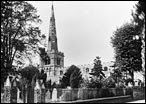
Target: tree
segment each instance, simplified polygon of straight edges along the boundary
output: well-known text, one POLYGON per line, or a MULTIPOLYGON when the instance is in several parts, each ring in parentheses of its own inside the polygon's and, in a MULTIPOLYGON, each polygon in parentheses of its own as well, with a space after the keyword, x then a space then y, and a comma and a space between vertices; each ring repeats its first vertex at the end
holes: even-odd
POLYGON ((116 86, 116 84, 112 77, 108 77, 110 78, 106 81, 102 83, 104 84, 102 86, 106 88, 115 88, 116 86))
POLYGON ((111 76, 115 82, 116 83, 118 83, 118 88, 119 86, 120 78, 122 80, 123 75, 122 74, 122 70, 119 69, 117 63, 115 61, 114 64, 110 67, 113 67, 113 73, 112 71, 111 76))
POLYGON ((80 85, 82 78, 81 72, 79 68, 75 67, 76 69, 73 70, 75 71, 71 74, 70 79, 70 84, 71 88, 78 88, 80 85))
MULTIPOLYGON (((132 78, 133 81, 134 77, 134 71, 140 71, 142 70, 141 63, 142 65, 141 54, 141 46, 142 44, 140 39, 138 40, 133 40, 133 37, 136 36, 138 31, 136 31, 135 26, 135 25, 131 23, 127 23, 125 24, 116 30, 111 38, 111 42, 113 46, 115 53, 115 58, 116 64, 119 70, 122 71, 128 71, 132 78)), ((134 85, 134 80, 133 83, 134 85)))
POLYGON ((62 79, 61 80, 61 86, 64 88, 68 87, 66 86, 71 86, 73 88, 78 88, 81 80, 82 80, 82 76, 79 68, 74 65, 73 65, 71 66, 70 66, 64 74, 62 79))
POLYGON ((47 75, 42 68, 41 70, 38 74, 37 79, 42 80, 43 80, 44 85, 46 83, 47 75))
POLYGON ((34 23, 40 23, 41 21, 39 18, 38 14, 37 16, 37 10, 30 4, 26 2, 22 1, 2 1, 1 4, 1 80, 1 85, 4 81, 3 78, 4 80, 10 71, 11 73, 12 66, 15 62, 18 65, 23 65, 24 63, 24 58, 30 58, 31 55, 36 53, 37 51, 38 44, 42 38, 43 36, 41 33, 39 27, 34 23))
POLYGON ((145 2, 139 1, 135 6, 135 11, 132 11, 132 14, 134 22, 138 24, 136 25, 139 27, 137 27, 140 32, 142 32, 142 29, 145 23, 145 2))
MULTIPOLYGON (((22 79, 26 79, 27 81, 26 81, 27 83, 24 84, 25 86, 26 84, 28 85, 31 86, 31 85, 33 82, 32 81, 34 81, 34 79, 38 75, 39 71, 35 66, 32 65, 27 66, 20 70, 19 73, 21 73, 22 79)), ((35 80, 36 80, 36 79, 35 80)))
POLYGON ((99 78, 100 81, 100 83, 102 79, 105 78, 105 74, 101 71, 103 71, 101 61, 99 56, 97 56, 95 60, 94 58, 94 66, 92 70, 92 73, 89 73, 97 78, 99 78))
POLYGON ((142 63, 143 70, 143 74, 145 79, 145 2, 139 1, 135 6, 135 11, 132 12, 133 20, 133 21, 135 24, 137 31, 139 31, 138 37, 139 36, 141 38, 142 42, 142 52, 141 50, 142 55, 142 59, 143 65, 142 63))

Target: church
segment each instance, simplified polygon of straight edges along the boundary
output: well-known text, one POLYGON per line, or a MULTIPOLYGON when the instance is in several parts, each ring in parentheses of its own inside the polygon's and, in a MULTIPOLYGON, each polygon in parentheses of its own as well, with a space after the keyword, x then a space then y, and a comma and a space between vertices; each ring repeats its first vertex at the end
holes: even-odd
POLYGON ((44 50, 46 49, 41 49, 40 52, 41 52, 40 57, 40 68, 44 70, 45 73, 47 73, 47 80, 51 79, 54 83, 55 80, 55 82, 59 80, 60 76, 63 75, 64 59, 64 53, 59 51, 58 49, 57 38, 56 30, 55 19, 54 11, 53 2, 52 4, 51 13, 50 22, 49 31, 48 42, 47 47, 47 51, 44 50))
MULTIPOLYGON (((47 46, 47 50, 44 49, 46 48, 41 49, 40 52, 41 52, 40 55, 40 63, 39 67, 40 71, 42 68, 46 74, 47 72, 47 80, 50 80, 50 78, 52 82, 54 82, 58 83, 59 79, 62 78, 62 77, 65 72, 69 67, 64 67, 64 53, 59 51, 58 48, 57 37, 56 30, 55 19, 53 3, 52 2, 51 13, 50 22, 49 31, 48 42, 47 46)), ((77 67, 81 69, 82 75, 83 77, 88 79, 90 78, 90 74, 89 74, 94 65, 92 64, 87 64, 83 65, 77 65, 77 67)), ((110 76, 110 68, 111 64, 109 63, 103 63, 103 68, 106 69, 105 72, 106 76, 110 76)))

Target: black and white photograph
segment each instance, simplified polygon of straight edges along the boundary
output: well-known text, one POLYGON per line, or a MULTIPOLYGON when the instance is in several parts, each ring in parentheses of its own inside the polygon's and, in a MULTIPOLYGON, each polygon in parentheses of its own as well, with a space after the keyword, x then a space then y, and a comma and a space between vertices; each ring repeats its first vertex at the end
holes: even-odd
POLYGON ((139 1, 1 1, 1 103, 145 103, 145 2, 139 1))

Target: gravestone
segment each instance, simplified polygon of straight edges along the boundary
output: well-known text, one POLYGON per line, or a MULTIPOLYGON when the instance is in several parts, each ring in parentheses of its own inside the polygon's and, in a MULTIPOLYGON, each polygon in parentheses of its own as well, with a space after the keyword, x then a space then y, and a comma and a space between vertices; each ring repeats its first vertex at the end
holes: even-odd
POLYGON ((34 89, 34 103, 40 103, 41 101, 41 90, 40 86, 38 82, 38 79, 36 82, 36 87, 34 89))
POLYGON ((11 91, 11 95, 14 95, 12 96, 11 97, 11 103, 17 103, 17 89, 16 80, 14 80, 12 84, 11 91))
POLYGON ((57 90, 58 89, 54 88, 52 94, 52 101, 57 101, 57 90))
POLYGON ((11 85, 10 81, 9 76, 8 76, 4 86, 4 103, 11 103, 10 99, 11 101, 11 85))
POLYGON ((45 103, 46 103, 50 102, 51 96, 51 95, 49 88, 45 95, 45 103))
POLYGON ((17 87, 17 103, 23 103, 23 101, 20 97, 20 91, 17 87))
POLYGON ((44 84, 43 84, 41 88, 41 103, 45 103, 45 96, 46 90, 44 84))

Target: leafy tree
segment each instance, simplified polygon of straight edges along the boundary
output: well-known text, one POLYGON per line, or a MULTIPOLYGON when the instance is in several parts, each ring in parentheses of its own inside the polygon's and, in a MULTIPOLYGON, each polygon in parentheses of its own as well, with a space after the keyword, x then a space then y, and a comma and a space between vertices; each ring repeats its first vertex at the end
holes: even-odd
POLYGON ((39 71, 35 66, 31 65, 30 65, 28 66, 27 66, 20 70, 19 73, 21 73, 22 79, 26 79, 27 81, 25 82, 28 82, 24 84, 26 84, 30 86, 32 86, 30 85, 34 82, 31 82, 35 80, 33 79, 38 75, 39 71))
POLYGON ((41 69, 41 70, 38 74, 37 79, 43 80, 43 83, 45 83, 47 78, 47 74, 45 73, 43 69, 41 69))
POLYGON ((115 82, 116 84, 117 82, 119 87, 119 85, 120 80, 122 80, 123 75, 122 74, 122 70, 119 69, 115 61, 114 64, 110 67, 113 67, 113 73, 112 71, 111 76, 115 82))
POLYGON ((106 88, 115 88, 116 87, 115 82, 114 80, 110 79, 105 83, 102 85, 106 88))
POLYGON ((73 70, 75 71, 71 74, 70 79, 70 84, 71 88, 78 88, 80 85, 82 79, 82 75, 80 69, 79 70, 76 66, 76 70, 73 70))
POLYGON ((82 76, 79 68, 74 65, 73 65, 71 66, 70 66, 64 74, 62 79, 61 82, 61 86, 64 88, 68 87, 66 86, 71 86, 73 88, 78 88, 81 80, 82 80, 82 76))
POLYGON ((139 1, 135 6, 135 11, 132 12, 133 19, 136 24, 137 22, 137 26, 139 27, 137 27, 140 32, 142 32, 142 29, 145 23, 145 2, 139 1))
MULTIPOLYGON (((118 69, 118 70, 123 71, 128 71, 132 78, 133 81, 134 77, 134 71, 140 71, 142 70, 141 63, 142 65, 141 54, 141 46, 142 44, 140 39, 138 40, 133 40, 133 37, 136 36, 138 31, 136 31, 135 26, 135 25, 131 23, 127 23, 125 24, 116 30, 111 38, 111 40, 115 53, 115 58, 118 69)), ((134 85, 134 82, 133 83, 134 85)))
POLYGON ((47 80, 49 81, 46 81, 45 85, 44 83, 45 87, 46 88, 51 89, 51 80, 47 80))
POLYGON ((135 6, 135 11, 132 12, 133 20, 133 21, 135 24, 137 31, 139 31, 139 34, 136 35, 140 35, 139 36, 142 40, 142 45, 143 43, 142 47, 143 49, 142 50, 143 56, 142 54, 143 66, 142 64, 143 70, 143 74, 145 78, 145 2, 139 1, 135 6))
POLYGON ((40 23, 41 21, 39 18, 38 14, 37 16, 37 10, 30 4, 24 1, 1 1, 1 80, 1 85, 4 81, 4 80, 8 74, 8 73, 12 71, 12 66, 15 62, 18 65, 23 65, 24 63, 24 58, 31 58, 29 57, 37 52, 38 43, 39 43, 42 38, 43 40, 39 27, 34 23, 40 23))
POLYGON ((100 57, 97 56, 95 60, 94 58, 94 66, 92 70, 92 73, 89 73, 99 79, 100 81, 100 83, 102 79, 105 78, 105 74, 101 71, 103 71, 101 62, 100 57))
POLYGON ((92 78, 91 79, 88 85, 88 88, 102 88, 102 82, 99 80, 92 78))

